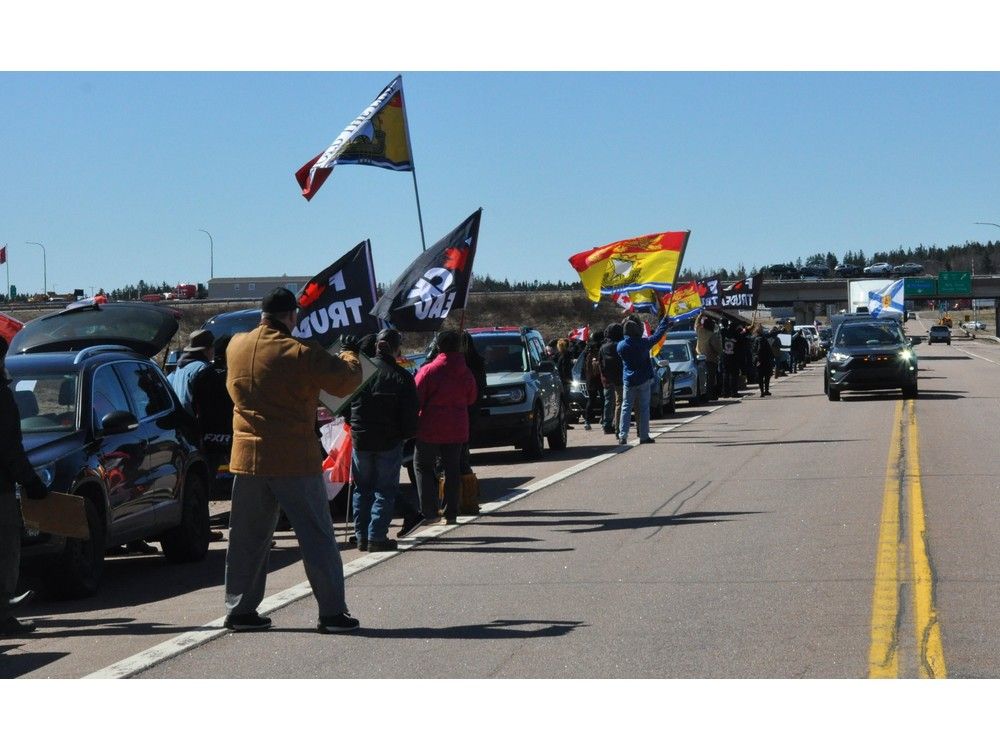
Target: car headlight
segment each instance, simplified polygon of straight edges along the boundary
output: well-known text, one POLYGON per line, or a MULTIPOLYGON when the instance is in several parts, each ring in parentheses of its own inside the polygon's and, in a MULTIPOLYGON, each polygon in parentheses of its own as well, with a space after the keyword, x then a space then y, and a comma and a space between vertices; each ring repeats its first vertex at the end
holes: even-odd
POLYGON ((912 361, 914 357, 913 352, 908 350, 904 350, 900 352, 900 359, 906 362, 912 361))
POLYGON ((488 397, 491 402, 498 404, 515 404, 524 402, 526 398, 526 391, 524 387, 520 386, 501 388, 488 392, 488 397))
POLYGON ((582 393, 586 393, 586 384, 582 381, 574 380, 571 381, 570 390, 572 392, 582 393))
POLYGON ((831 363, 841 364, 846 362, 850 359, 850 355, 840 352, 831 352, 829 355, 829 359, 831 363))

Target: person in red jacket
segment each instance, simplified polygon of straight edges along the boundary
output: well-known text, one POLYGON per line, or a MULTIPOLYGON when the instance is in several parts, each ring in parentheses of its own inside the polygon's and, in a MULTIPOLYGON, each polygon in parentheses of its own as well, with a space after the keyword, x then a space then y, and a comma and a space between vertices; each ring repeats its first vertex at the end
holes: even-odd
POLYGON ((444 331, 437 336, 438 356, 419 370, 415 378, 420 408, 414 461, 418 492, 424 517, 431 519, 436 518, 438 505, 438 483, 435 471, 435 463, 440 457, 445 471, 445 514, 442 523, 455 523, 458 514, 460 479, 460 460, 463 444, 469 440, 468 408, 476 401, 478 391, 475 379, 460 350, 462 337, 455 331, 444 331))

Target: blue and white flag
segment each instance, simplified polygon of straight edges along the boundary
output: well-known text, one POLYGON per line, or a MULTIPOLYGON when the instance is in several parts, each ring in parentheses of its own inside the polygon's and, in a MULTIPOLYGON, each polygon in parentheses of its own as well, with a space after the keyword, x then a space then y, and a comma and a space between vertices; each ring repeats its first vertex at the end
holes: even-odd
POLYGON ((904 279, 901 278, 888 284, 880 290, 869 292, 869 313, 874 318, 885 318, 892 317, 903 318, 905 309, 904 304, 904 279))

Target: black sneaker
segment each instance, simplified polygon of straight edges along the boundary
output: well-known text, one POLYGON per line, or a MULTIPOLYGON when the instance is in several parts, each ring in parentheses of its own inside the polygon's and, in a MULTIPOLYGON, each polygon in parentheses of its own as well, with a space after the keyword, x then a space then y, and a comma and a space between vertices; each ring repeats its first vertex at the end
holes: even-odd
POLYGON ((398 544, 396 540, 392 539, 387 539, 383 540, 370 540, 367 545, 367 551, 374 552, 394 551, 398 549, 398 544))
POLYGON ((256 613, 241 615, 230 615, 225 618, 224 626, 228 629, 237 632, 257 631, 269 629, 273 621, 269 618, 260 616, 256 613))
POLYGON ((655 443, 655 439, 651 437, 647 438, 641 438, 639 441, 640 444, 651 444, 655 443))
POLYGON ((27 590, 19 595, 13 597, 8 600, 8 608, 12 609, 13 608, 20 605, 25 604, 33 600, 35 596, 35 590, 27 590))
POLYGON ((317 624, 317 628, 318 632, 328 634, 343 632, 359 628, 359 620, 350 616, 349 612, 345 612, 335 616, 320 617, 317 624))
POLYGON ((11 616, 0 622, 0 635, 22 635, 35 631, 35 625, 21 621, 11 616))
POLYGON ((619 438, 618 440, 618 444, 622 446, 629 444, 626 438, 619 438))
POLYGON ((424 523, 426 519, 421 513, 404 520, 403 524, 400 530, 397 534, 397 538, 409 535, 424 523))
POLYGON ((352 546, 356 546, 358 550, 363 551, 368 551, 368 541, 366 538, 362 538, 359 540, 357 536, 351 535, 348 540, 348 544, 352 546))

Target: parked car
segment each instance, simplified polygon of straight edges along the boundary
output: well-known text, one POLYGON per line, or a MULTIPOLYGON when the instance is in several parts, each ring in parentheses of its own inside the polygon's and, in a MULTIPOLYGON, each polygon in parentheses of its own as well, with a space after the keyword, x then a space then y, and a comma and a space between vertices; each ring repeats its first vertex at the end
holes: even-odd
POLYGON ((917 263, 909 262, 897 265, 892 268, 892 274, 895 276, 909 276, 923 274, 924 272, 924 267, 917 263))
POLYGON ((830 401, 838 401, 844 390, 868 390, 901 389, 904 398, 916 398, 918 394, 918 363, 911 341, 906 338, 899 322, 891 319, 859 320, 855 319, 842 322, 836 332, 833 346, 828 354, 824 375, 824 390, 830 401))
POLYGON ((672 372, 674 400, 685 398, 692 405, 705 403, 709 400, 707 366, 704 356, 696 355, 696 335, 692 332, 669 332, 666 340, 658 355, 660 363, 666 363, 672 372))
POLYGON ((815 325, 809 324, 803 325, 794 325, 794 331, 801 331, 808 341, 809 347, 809 357, 812 362, 818 359, 822 356, 822 346, 820 342, 818 331, 815 325))
POLYGON ((505 327, 467 329, 474 344, 486 363, 487 385, 479 417, 470 439, 470 447, 491 447, 513 445, 521 449, 526 458, 539 458, 542 454, 546 438, 551 450, 562 450, 567 444, 568 414, 561 381, 553 361, 544 355, 545 344, 540 332, 531 328, 505 327))
POLYGON ((837 277, 846 278, 850 278, 859 276, 863 273, 863 269, 857 265, 849 264, 839 264, 834 268, 834 273, 837 277))
POLYGON ((985 330, 986 326, 982 321, 968 321, 961 324, 962 328, 968 331, 985 330))
MULTIPOLYGON (((669 365, 653 357, 652 362, 654 377, 650 400, 650 418, 661 419, 667 414, 673 414, 676 410, 676 403, 673 388, 673 380, 669 365)), ((585 381, 583 370, 585 364, 584 356, 580 355, 574 364, 572 375, 573 379, 569 390, 568 399, 570 414, 570 420, 574 423, 579 422, 583 415, 588 399, 588 387, 585 381)), ((597 395, 593 412, 590 416, 592 421, 599 421, 603 412, 603 388, 597 395)))
POLYGON ((892 264, 884 262, 876 263, 864 268, 863 272, 865 277, 886 277, 891 275, 893 268, 892 264))
POLYGON ((799 279, 800 275, 799 271, 795 266, 788 264, 776 264, 765 268, 763 270, 766 277, 774 279, 786 280, 799 279))
POLYGON ((37 567, 56 593, 69 597, 93 595, 100 585, 106 548, 141 539, 159 541, 167 559, 175 563, 202 560, 209 545, 208 467, 198 448, 197 427, 181 406, 161 371, 150 360, 173 336, 179 324, 169 309, 146 303, 117 303, 63 310, 31 321, 14 337, 7 360, 28 458, 48 488, 84 497, 90 536, 89 540, 74 540, 26 530, 23 536, 24 567, 37 567))
POLYGON ((929 330, 927 343, 930 345, 936 342, 941 343, 945 343, 950 346, 951 342, 951 329, 945 325, 932 325, 929 330))
POLYGON ((800 269, 799 278, 803 279, 818 278, 828 278, 830 275, 830 269, 824 265, 817 266, 807 266, 800 269))

